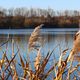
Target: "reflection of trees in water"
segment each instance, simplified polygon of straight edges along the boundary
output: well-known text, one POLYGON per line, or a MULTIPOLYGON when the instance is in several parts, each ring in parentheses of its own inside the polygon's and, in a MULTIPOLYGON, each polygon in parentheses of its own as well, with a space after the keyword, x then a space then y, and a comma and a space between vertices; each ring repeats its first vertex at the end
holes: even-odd
POLYGON ((66 47, 70 47, 68 45, 68 40, 70 39, 70 35, 68 34, 66 34, 65 37, 66 47))
POLYGON ((73 43, 73 36, 75 35, 71 34, 67 34, 66 33, 65 38, 66 47, 69 48, 70 42, 73 43))
POLYGON ((52 45, 52 47, 58 44, 62 44, 60 45, 64 47, 62 48, 66 47, 64 48, 70 48, 68 47, 72 46, 73 40, 73 35, 69 34, 49 34, 51 35, 46 35, 45 37, 46 41, 50 48, 52 45))
MULTIPOLYGON (((52 48, 58 44, 61 44, 62 47, 68 48, 72 45, 73 41, 73 35, 69 34, 44 34, 46 35, 41 35, 42 39, 43 46, 44 45, 48 47, 48 48, 52 48)), ((19 45, 24 47, 25 43, 26 45, 26 47, 29 39, 29 36, 31 35, 10 35, 9 38, 10 41, 9 42, 10 45, 12 43, 12 39, 14 39, 14 42, 18 43, 19 45)), ((1 44, 7 40, 8 36, 6 35, 0 35, 0 44, 1 44)))
POLYGON ((25 38, 24 34, 23 36, 21 35, 8 35, 10 36, 6 35, 0 35, 0 44, 8 40, 9 38, 9 42, 10 44, 13 38, 15 40, 13 41, 19 42, 25 38))

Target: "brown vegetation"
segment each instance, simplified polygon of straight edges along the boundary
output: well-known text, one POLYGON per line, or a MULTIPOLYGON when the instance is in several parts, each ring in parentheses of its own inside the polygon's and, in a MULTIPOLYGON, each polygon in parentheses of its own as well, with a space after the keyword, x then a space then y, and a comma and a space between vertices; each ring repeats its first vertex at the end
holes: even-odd
POLYGON ((2 9, 1 7, 0 12, 0 28, 15 28, 13 29, 17 28, 15 29, 22 28, 35 28, 33 27, 43 23, 44 24, 46 25, 43 27, 48 28, 64 28, 62 27, 67 28, 77 28, 80 20, 80 12, 75 10, 73 11, 67 10, 60 12, 62 11, 54 11, 54 10, 50 8, 46 9, 38 9, 40 8, 36 9, 32 9, 34 8, 29 9, 25 8, 19 8, 13 9, 15 8, 9 9, 2 9))
MULTIPOLYGON (((18 79, 23 80, 47 80, 49 78, 53 80, 73 80, 80 79, 80 69, 79 71, 80 64, 80 56, 75 57, 75 61, 73 58, 69 58, 72 60, 68 61, 70 60, 68 60, 71 53, 67 56, 67 52, 68 50, 69 49, 65 49, 65 50, 61 52, 59 59, 57 61, 55 58, 56 53, 54 54, 53 53, 55 49, 59 47, 61 50, 60 45, 55 46, 55 48, 51 51, 48 52, 44 58, 42 58, 43 56, 43 54, 41 54, 41 46, 37 48, 34 47, 36 46, 35 43, 33 47, 30 43, 28 48, 32 51, 32 47, 34 52, 34 48, 37 52, 36 51, 37 55, 35 59, 34 57, 34 61, 29 60, 29 62, 26 58, 25 56, 24 59, 22 55, 21 57, 20 50, 18 47, 18 43, 17 45, 17 49, 18 48, 16 53, 15 54, 14 51, 14 44, 15 44, 13 40, 12 39, 12 57, 8 58, 9 56, 6 55, 8 54, 7 51, 3 52, 3 55, 1 59, 0 60, 0 80, 20 80, 18 79), (52 57, 52 61, 51 63, 52 65, 48 67, 50 68, 46 69, 46 67, 49 63, 50 62, 50 58, 52 55, 53 54, 54 56, 52 57), (22 70, 22 74, 21 72, 22 75, 19 75, 19 72, 17 70, 17 66, 22 70), (77 60, 78 60, 78 63, 74 66, 73 62, 74 63, 77 60), (19 63, 16 59, 16 56, 18 55, 17 59, 19 56, 19 63), (34 70, 33 68, 30 68, 30 66, 34 66, 34 70), (73 73, 76 71, 76 74, 73 73), (30 63, 34 63, 33 65, 30 63), (66 56, 68 57, 66 57, 63 56, 66 56), (77 59, 78 57, 79 59, 77 59), (70 61, 70 65, 69 64, 70 61), (14 56, 13 54, 14 53, 14 56)), ((32 35, 34 34, 34 37, 32 36, 29 37, 31 38, 38 37, 37 35, 36 37, 36 33, 40 33, 37 31, 40 31, 41 26, 39 26, 33 31, 32 35)), ((71 49, 76 49, 78 48, 80 52, 80 46, 80 45, 77 42, 76 45, 79 45, 78 47, 73 48, 71 49)), ((35 40, 30 40, 32 39, 28 40, 32 43, 36 42, 39 39, 35 40)), ((7 43, 9 40, 7 41, 0 46, 1 48, 4 45, 9 44, 7 43)), ((80 37, 80 36, 76 36, 76 40, 78 40, 80 37)), ((72 46, 75 46, 75 43, 74 45, 72 46)), ((80 40, 79 41, 80 43, 80 40)), ((73 57, 73 54, 72 55, 73 57)))

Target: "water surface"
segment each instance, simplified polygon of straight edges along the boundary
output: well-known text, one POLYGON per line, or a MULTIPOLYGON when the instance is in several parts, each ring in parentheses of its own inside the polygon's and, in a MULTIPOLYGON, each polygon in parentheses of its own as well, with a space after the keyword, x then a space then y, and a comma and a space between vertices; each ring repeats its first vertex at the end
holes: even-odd
MULTIPOLYGON (((77 28, 73 29, 66 29, 62 28, 64 29, 41 29, 41 34, 40 34, 42 38, 43 45, 42 50, 41 52, 43 53, 41 54, 45 56, 49 50, 52 51, 55 47, 55 46, 59 44, 59 45, 54 51, 55 57, 58 61, 60 55, 60 51, 61 52, 67 48, 70 50, 68 51, 70 51, 73 45, 74 36, 75 34, 78 30, 77 28)), ((0 30, 0 45, 2 45, 4 43, 9 39, 9 42, 6 44, 0 47, 0 55, 1 53, 0 57, 1 59, 3 52, 7 51, 6 52, 9 57, 10 57, 12 53, 12 41, 14 41, 14 53, 16 53, 18 49, 17 48, 18 45, 21 55, 26 57, 28 50, 27 45, 28 47, 28 42, 30 35, 33 30, 34 29, 11 29, 13 30, 9 29, 2 29, 4 30, 0 30)), ((35 52, 32 52, 30 55, 31 60, 33 61, 36 56, 35 52)), ((18 71, 19 69, 19 73, 21 73, 20 68, 17 68, 18 71)), ((47 68, 49 68, 49 66, 52 64, 48 64, 50 65, 47 65, 47 68)), ((18 56, 16 57, 17 61, 19 59, 18 56)), ((52 57, 53 59, 53 54, 52 57)))

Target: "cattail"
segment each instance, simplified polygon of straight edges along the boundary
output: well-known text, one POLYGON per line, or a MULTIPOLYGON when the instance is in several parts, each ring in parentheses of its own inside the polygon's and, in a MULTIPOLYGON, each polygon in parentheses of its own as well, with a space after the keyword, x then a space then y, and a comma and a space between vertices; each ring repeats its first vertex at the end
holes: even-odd
POLYGON ((40 29, 43 25, 42 23, 41 25, 35 28, 30 37, 29 40, 28 46, 29 50, 36 49, 38 47, 40 47, 40 42, 39 44, 40 40, 40 29))
POLYGON ((74 55, 80 52, 80 31, 78 31, 75 36, 74 40, 73 47, 68 58, 68 62, 73 56, 74 58, 74 55))

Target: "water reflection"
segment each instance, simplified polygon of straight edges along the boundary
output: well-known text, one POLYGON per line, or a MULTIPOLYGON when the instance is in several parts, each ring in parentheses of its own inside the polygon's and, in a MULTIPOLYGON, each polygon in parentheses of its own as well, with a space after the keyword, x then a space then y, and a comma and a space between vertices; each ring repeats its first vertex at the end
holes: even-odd
MULTIPOLYGON (((65 29, 67 30, 63 29, 58 30, 60 29, 57 29, 53 30, 55 29, 50 30, 46 29, 47 30, 41 30, 41 34, 43 47, 43 52, 47 53, 49 49, 50 50, 51 50, 58 44, 60 44, 62 50, 66 49, 67 48, 71 48, 72 46, 74 34, 77 32, 77 29, 72 29, 70 30, 68 29, 69 30, 65 29)), ((11 55, 11 51, 12 39, 14 39, 15 47, 15 52, 17 48, 16 49, 16 45, 18 45, 20 49, 22 55, 26 54, 27 50, 28 41, 30 36, 30 34, 32 31, 33 30, 26 30, 28 31, 24 30, 20 30, 20 31, 16 30, 12 30, 12 32, 11 34, 11 31, 9 33, 8 30, 7 31, 5 30, 2 32, 2 35, 0 31, 0 45, 5 42, 8 38, 9 36, 8 49, 11 55), (20 34, 22 33, 26 33, 24 34, 20 34), (4 33, 5 31, 5 34, 3 34, 4 33), (13 33, 14 31, 14 34, 12 34, 13 33), (21 31, 21 33, 19 32, 21 31), (30 31, 30 33, 29 32, 30 31)), ((0 48, 4 51, 6 49, 5 45, 0 48)))

